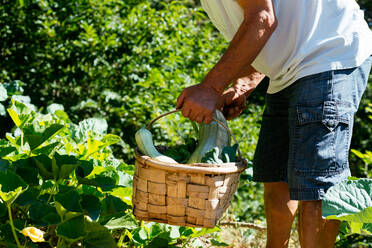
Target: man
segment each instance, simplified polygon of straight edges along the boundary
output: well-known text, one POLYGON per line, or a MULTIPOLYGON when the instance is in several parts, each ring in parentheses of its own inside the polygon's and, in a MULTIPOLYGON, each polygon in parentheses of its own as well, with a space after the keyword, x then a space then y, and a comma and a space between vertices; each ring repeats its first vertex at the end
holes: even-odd
POLYGON ((216 108, 220 108, 220 102, 227 119, 233 119, 242 113, 246 99, 265 75, 270 78, 261 130, 254 160, 254 181, 264 182, 264 194, 267 225, 267 247, 287 247, 292 223, 299 206, 299 230, 301 247, 306 248, 333 247, 339 228, 339 222, 334 220, 324 220, 321 216, 321 200, 328 188, 349 177, 348 155, 354 116, 366 86, 371 65, 372 43, 372 34, 363 18, 363 14, 355 0, 202 0, 202 5, 212 21, 230 43, 228 48, 217 64, 206 76, 202 83, 184 89, 177 101, 177 108, 182 109, 183 115, 195 121, 209 123, 216 108), (225 89, 232 82, 232 87, 225 89))

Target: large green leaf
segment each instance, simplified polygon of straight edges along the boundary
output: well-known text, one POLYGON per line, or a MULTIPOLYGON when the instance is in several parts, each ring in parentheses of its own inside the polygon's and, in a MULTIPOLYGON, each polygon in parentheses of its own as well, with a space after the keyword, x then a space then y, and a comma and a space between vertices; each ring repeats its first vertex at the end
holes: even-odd
POLYGON ((132 201, 131 197, 132 197, 133 188, 131 187, 116 187, 111 191, 108 193, 119 198, 124 202, 129 205, 132 205, 132 201))
POLYGON ((44 180, 53 179, 52 158, 51 160, 47 155, 43 154, 40 155, 35 157, 32 157, 32 158, 35 162, 37 168, 41 176, 44 180))
POLYGON ((24 91, 25 90, 21 87, 25 84, 19 80, 13 80, 13 81, 5 83, 2 85, 6 88, 8 95, 22 95, 24 91))
POLYGON ((10 205, 21 195, 24 190, 22 190, 22 187, 19 187, 11 191, 5 192, 2 191, 2 185, 0 185, 0 199, 8 205, 10 205))
POLYGON ((84 247, 89 248, 115 248, 117 247, 116 243, 108 229, 103 226, 99 224, 94 222, 90 222, 86 221, 86 230, 87 234, 84 238, 83 243, 84 247))
POLYGON ((61 204, 66 210, 74 212, 82 212, 83 210, 81 204, 80 205, 81 198, 78 192, 74 189, 70 189, 70 190, 63 192, 58 192, 55 196, 55 200, 61 204))
POLYGON ((102 207, 103 213, 101 214, 108 215, 112 215, 123 212, 129 208, 129 206, 119 198, 108 194, 106 194, 106 196, 102 202, 102 207))
POLYGON ((89 175, 93 170, 93 162, 84 160, 80 160, 80 164, 76 170, 76 175, 79 177, 83 178, 89 175))
POLYGON ((59 155, 58 153, 54 153, 54 157, 52 160, 52 168, 53 174, 56 180, 68 178, 71 173, 78 167, 80 163, 78 159, 74 156, 70 155, 59 155))
POLYGON ((36 166, 34 161, 31 157, 26 159, 20 159, 13 163, 13 165, 15 168, 16 173, 28 184, 31 185, 39 185, 38 170, 36 170, 36 166))
POLYGON ((12 99, 12 106, 8 109, 7 110, 12 119, 16 126, 22 129, 26 123, 30 122, 34 119, 35 115, 35 111, 24 103, 19 102, 12 99))
POLYGON ((127 229, 134 229, 138 227, 137 221, 131 213, 127 213, 124 212, 105 218, 105 220, 101 222, 105 227, 111 230, 120 229, 124 228, 127 229))
POLYGON ((46 113, 53 114, 58 110, 60 110, 64 111, 64 109, 63 105, 55 103, 52 103, 52 104, 48 106, 46 110, 48 112, 46 113))
POLYGON ((372 223, 372 179, 361 179, 357 180, 346 180, 339 184, 330 188, 327 192, 322 202, 322 215, 327 219, 335 219, 347 221, 351 222, 366 223, 372 223))
POLYGON ((119 181, 119 176, 117 172, 114 168, 110 167, 106 167, 104 168, 99 166, 95 166, 92 171, 87 177, 83 178, 78 177, 79 183, 89 185, 100 187, 103 191, 107 191, 111 190, 116 187, 119 181))
POLYGON ((107 121, 103 119, 97 118, 89 118, 78 123, 80 124, 71 127, 72 137, 73 138, 79 143, 83 142, 87 140, 88 131, 93 131, 96 133, 101 134, 105 134, 107 130, 108 126, 107 121))
POLYGON ((20 187, 22 188, 26 188, 27 186, 27 185, 20 176, 14 173, 15 172, 8 171, 2 172, 4 171, 0 171, 0 184, 2 188, 0 189, 4 192, 9 192, 14 190, 20 187))
POLYGON ((28 212, 30 218, 35 225, 45 226, 52 225, 60 223, 61 220, 55 208, 49 204, 44 203, 39 201, 35 201, 33 202, 32 202, 28 212))
POLYGON ((53 124, 47 127, 42 128, 38 127, 38 124, 34 124, 28 126, 24 128, 24 133, 26 141, 29 143, 31 151, 37 148, 46 141, 58 133, 64 126, 65 125, 57 124, 53 124))
POLYGON ((17 150, 16 148, 11 146, 6 146, 8 147, 1 146, 0 149, 0 157, 4 157, 17 150))
POLYGON ((82 200, 81 203, 82 207, 87 213, 91 219, 96 220, 99 218, 101 211, 101 204, 99 198, 91 194, 84 194, 81 196, 82 200))
POLYGON ((8 160, 0 159, 0 171, 5 171, 9 168, 9 164, 8 160))
POLYGON ((63 222, 62 223, 58 225, 56 230, 57 236, 61 237, 73 242, 82 239, 86 234, 86 227, 84 217, 84 215, 80 215, 76 217, 75 217, 63 222))
POLYGON ((39 187, 35 186, 29 186, 26 191, 19 196, 15 202, 17 204, 21 206, 25 206, 32 203, 36 202, 40 194, 40 190, 39 187))

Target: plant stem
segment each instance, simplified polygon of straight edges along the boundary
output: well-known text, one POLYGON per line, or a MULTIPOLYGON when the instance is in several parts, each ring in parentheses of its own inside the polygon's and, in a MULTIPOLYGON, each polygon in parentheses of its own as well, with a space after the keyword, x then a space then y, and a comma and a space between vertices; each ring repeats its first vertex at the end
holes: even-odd
POLYGON ((50 201, 55 192, 57 187, 58 181, 56 181, 54 187, 53 185, 52 191, 48 199, 47 203, 48 205, 50 201))
POLYGON ((118 247, 121 248, 122 246, 123 241, 126 235, 127 230, 124 231, 123 230, 117 243, 117 245, 118 247))
POLYGON ((21 145, 20 150, 23 151, 23 138, 24 134, 22 129, 21 132, 21 145))
POLYGON ((10 205, 7 204, 9 219, 13 235, 16 242, 18 248, 22 248, 17 236, 14 225, 12 217, 11 209, 10 205))
POLYGON ((190 235, 184 243, 182 247, 182 248, 186 248, 188 243, 189 243, 189 242, 191 238, 191 237, 190 235))
POLYGON ((60 247, 61 237, 58 237, 58 240, 56 248, 59 248, 60 247))

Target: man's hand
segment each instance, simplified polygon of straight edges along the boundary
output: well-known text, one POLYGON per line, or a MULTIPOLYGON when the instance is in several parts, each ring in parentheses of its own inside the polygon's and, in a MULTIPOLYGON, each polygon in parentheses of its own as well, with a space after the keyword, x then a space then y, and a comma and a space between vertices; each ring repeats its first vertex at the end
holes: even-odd
POLYGON ((201 84, 197 84, 184 89, 180 95, 177 100, 177 109, 182 109, 183 116, 188 118, 199 123, 203 122, 207 124, 212 121, 213 114, 218 106, 222 99, 221 94, 211 87, 201 84))
POLYGON ((247 98, 250 94, 256 87, 258 83, 253 83, 249 81, 242 79, 238 79, 234 86, 227 89, 223 94, 223 108, 222 110, 226 118, 226 119, 230 120, 237 117, 238 116, 244 111, 246 104, 245 106, 246 100, 247 98))

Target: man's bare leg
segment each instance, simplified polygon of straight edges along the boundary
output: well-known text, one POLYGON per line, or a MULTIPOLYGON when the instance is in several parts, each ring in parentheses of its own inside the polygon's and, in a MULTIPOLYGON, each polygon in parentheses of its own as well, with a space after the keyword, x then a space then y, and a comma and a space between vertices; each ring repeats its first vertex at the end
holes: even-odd
POLYGON ((299 220, 299 232, 301 247, 304 248, 311 248, 315 247, 320 248, 333 248, 337 235, 339 231, 340 221, 336 220, 328 220, 322 219, 321 214, 321 201, 300 201, 299 220))
POLYGON ((298 203, 297 201, 290 200, 289 195, 289 191, 288 184, 284 182, 279 182, 277 183, 264 183, 264 187, 265 191, 264 193, 265 209, 267 225, 267 241, 266 248, 282 248, 288 247, 289 240, 292 223, 296 214, 298 203))

